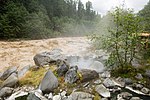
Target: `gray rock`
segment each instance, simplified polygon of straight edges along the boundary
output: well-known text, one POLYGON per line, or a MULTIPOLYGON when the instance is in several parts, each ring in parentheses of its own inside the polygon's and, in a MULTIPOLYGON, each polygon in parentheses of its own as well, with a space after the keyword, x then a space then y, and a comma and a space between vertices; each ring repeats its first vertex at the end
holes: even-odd
POLYGON ((58 80, 54 74, 53 75, 52 71, 49 70, 45 75, 40 84, 39 89, 42 90, 43 93, 48 93, 52 91, 56 88, 58 87, 58 80))
POLYGON ((5 71, 4 72, 2 76, 1 75, 0 79, 4 80, 8 78, 12 73, 16 73, 17 71, 17 67, 11 67, 9 68, 5 71))
POLYGON ((143 85, 135 83, 132 85, 133 88, 137 90, 141 90, 143 87, 143 85))
POLYGON ((27 98, 27 100, 49 100, 43 96, 42 95, 42 94, 38 92, 32 91, 27 98))
POLYGON ((67 83, 71 83, 71 84, 76 82, 78 79, 78 75, 76 71, 74 70, 68 70, 66 74, 65 75, 65 82, 67 83))
POLYGON ((82 92, 73 92, 69 97, 67 100, 93 100, 94 96, 94 95, 88 93, 82 92))
POLYGON ((53 94, 51 93, 49 93, 48 98, 48 100, 53 100, 53 94))
POLYGON ((138 97, 133 97, 129 100, 142 100, 138 97))
POLYGON ((49 65, 51 62, 55 62, 59 59, 64 59, 63 55, 61 54, 61 50, 57 49, 54 49, 50 52, 46 52, 40 53, 35 55, 33 59, 36 65, 39 66, 49 65))
POLYGON ((121 97, 126 100, 130 100, 132 96, 133 95, 127 92, 123 92, 120 94, 120 98, 121 97))
POLYGON ((6 97, 11 95, 13 91, 13 88, 7 87, 5 87, 1 89, 0 92, 0 98, 6 97))
POLYGON ((145 75, 150 78, 150 70, 146 70, 145 75))
POLYGON ((146 93, 144 94, 148 94, 150 91, 148 88, 143 87, 141 90, 141 92, 146 93))
POLYGON ((104 86, 108 88, 113 88, 115 85, 113 81, 111 79, 107 78, 103 81, 104 86))
POLYGON ((129 85, 133 83, 132 79, 128 78, 124 78, 124 81, 126 85, 129 85))
POLYGON ((106 98, 110 97, 110 93, 107 89, 106 87, 101 84, 102 85, 97 85, 95 88, 95 92, 96 90, 99 94, 100 95, 106 98))
POLYGON ((104 65, 100 62, 99 61, 95 61, 90 65, 90 69, 93 70, 94 70, 99 73, 104 71, 105 69, 104 65))
POLYGON ((16 73, 13 73, 3 82, 1 87, 14 87, 18 82, 18 78, 16 73))
POLYGON ((99 85, 102 81, 99 79, 95 81, 94 84, 98 85, 98 83, 99 85))
POLYGON ((81 82, 85 82, 95 79, 99 78, 99 75, 95 70, 83 69, 79 71, 81 72, 79 73, 83 76, 81 76, 82 78, 81 82))
POLYGON ((57 71, 58 76, 64 76, 67 71, 68 71, 69 67, 63 60, 62 63, 58 65, 56 66, 58 66, 57 71))
POLYGON ((136 73, 138 74, 134 77, 139 80, 143 79, 143 77, 140 73, 136 73))
POLYGON ((103 78, 109 78, 110 76, 110 72, 106 71, 102 73, 101 76, 103 78))
POLYGON ((68 69, 76 71, 77 73, 78 69, 78 66, 72 66, 68 69))
POLYGON ((30 65, 23 67, 22 69, 18 71, 18 78, 22 78, 26 73, 28 70, 29 72, 30 66, 30 65))

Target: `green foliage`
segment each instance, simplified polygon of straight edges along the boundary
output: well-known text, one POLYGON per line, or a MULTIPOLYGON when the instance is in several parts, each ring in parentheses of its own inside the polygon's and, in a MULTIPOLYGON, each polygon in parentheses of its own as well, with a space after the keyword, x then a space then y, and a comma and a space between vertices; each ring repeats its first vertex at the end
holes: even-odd
POLYGON ((110 53, 109 59, 106 61, 106 65, 113 68, 121 66, 123 68, 131 64, 132 61, 136 54, 136 48, 139 43, 138 34, 141 30, 139 22, 140 22, 140 18, 135 15, 132 10, 128 9, 119 8, 117 7, 111 12, 110 13, 112 20, 113 25, 108 29, 109 33, 110 34, 106 35, 106 38, 102 37, 103 36, 97 37, 96 36, 95 41, 97 40, 101 40, 102 44, 102 46, 101 47, 106 50, 110 53))
POLYGON ((141 22, 141 26, 145 27, 144 28, 145 33, 146 32, 150 32, 150 1, 146 4, 148 5, 144 5, 146 6, 140 11, 139 11, 138 15, 143 19, 141 22))
POLYGON ((24 7, 20 4, 19 3, 15 3, 12 1, 8 2, 7 2, 4 7, 3 9, 5 12, 6 13, 2 12, 0 15, 0 37, 3 38, 11 37, 14 38, 21 36, 22 34, 21 32, 23 28, 23 26, 22 26, 25 21, 25 19, 28 14, 28 13, 24 7))
MULTIPOLYGON (((64 33, 68 30, 67 25, 72 26, 73 26, 76 21, 78 25, 87 21, 89 21, 90 24, 95 21, 94 19, 97 15, 96 16, 95 11, 91 10, 92 3, 91 2, 87 2, 88 6, 86 11, 83 4, 80 0, 79 1, 69 0, 7 0, 5 1, 1 0, 0 3, 0 38, 6 38, 4 39, 11 38, 32 38, 30 39, 46 38, 51 37, 57 34, 64 33), (71 21, 73 22, 68 22, 71 21)), ((86 27, 85 23, 83 26, 86 27)), ((71 27, 72 29, 75 27, 71 27)))

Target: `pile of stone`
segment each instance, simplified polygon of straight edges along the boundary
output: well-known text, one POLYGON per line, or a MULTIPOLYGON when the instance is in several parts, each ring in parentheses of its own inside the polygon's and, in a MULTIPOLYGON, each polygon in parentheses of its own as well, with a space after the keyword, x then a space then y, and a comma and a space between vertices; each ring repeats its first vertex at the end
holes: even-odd
MULTIPOLYGON (((142 100, 138 97, 135 97, 131 94, 127 92, 122 92, 122 88, 127 88, 134 92, 138 94, 150 96, 150 90, 142 85, 141 84, 133 83, 132 79, 126 78, 125 79, 119 78, 115 79, 111 78, 110 72, 106 70, 106 71, 97 70, 93 70, 94 67, 85 69, 82 69, 76 65, 72 65, 67 61, 74 58, 70 57, 66 57, 61 54, 61 50, 60 49, 56 49, 49 52, 45 52, 38 54, 37 54, 33 57, 37 69, 46 65, 49 65, 53 63, 57 65, 57 67, 55 71, 57 75, 56 77, 52 70, 47 69, 45 75, 37 88, 27 86, 21 87, 17 87, 19 79, 22 78, 31 67, 32 66, 26 66, 20 70, 17 69, 17 67, 13 67, 9 68, 2 73, 0 73, 0 78, 3 82, 0 87, 0 100, 3 99, 10 100, 14 100, 17 98, 21 98, 25 96, 27 100, 92 100, 95 98, 100 98, 100 96, 102 100, 109 100, 113 98, 112 95, 114 93, 118 93, 117 97, 116 95, 116 100, 142 100), (63 83, 59 83, 58 78, 60 77, 64 77, 64 82, 67 84, 77 84, 70 93, 67 93, 68 87, 67 89, 67 85, 65 89, 60 89, 58 93, 55 93, 54 89, 59 89, 59 86, 63 83), (99 95, 96 97, 95 93, 99 95), (128 88, 129 85, 132 88, 128 88), (137 90, 141 92, 134 91, 137 90)), ((102 64, 97 61, 93 61, 94 59, 91 60, 94 62, 90 65, 95 66, 96 66, 96 68, 100 67, 101 69, 101 65, 102 64)), ((136 77, 138 78, 142 78, 142 77, 139 73, 136 77)), ((146 74, 149 75, 149 71, 147 71, 146 74)))

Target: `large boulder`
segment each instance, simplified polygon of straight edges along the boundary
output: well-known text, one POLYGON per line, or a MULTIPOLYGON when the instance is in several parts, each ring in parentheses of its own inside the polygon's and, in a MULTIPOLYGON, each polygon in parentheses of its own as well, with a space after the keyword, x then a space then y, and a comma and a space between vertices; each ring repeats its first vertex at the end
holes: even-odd
POLYGON ((13 91, 13 88, 7 87, 5 87, 1 89, 0 92, 0 98, 6 97, 11 95, 13 91))
POLYGON ((29 72, 30 66, 30 65, 23 67, 22 69, 18 71, 18 77, 19 79, 23 77, 26 73, 28 70, 29 72))
POLYGON ((45 75, 40 84, 39 89, 42 90, 43 93, 48 93, 52 91, 56 88, 58 87, 58 80, 51 70, 50 70, 48 71, 47 71, 45 75))
POLYGON ((18 82, 18 78, 16 73, 11 74, 4 82, 3 82, 1 87, 14 87, 18 82))
POLYGON ((0 79, 4 80, 8 78, 12 73, 16 73, 17 71, 17 67, 11 67, 6 70, 4 72, 1 76, 0 79))
POLYGON ((101 84, 102 85, 97 85, 95 88, 96 92, 100 93, 98 94, 106 98, 110 97, 110 93, 105 86, 101 84))
POLYGON ((69 97, 67 100, 93 100, 94 99, 94 95, 88 93, 82 92, 73 92, 69 97))
POLYGON ((97 78, 99 77, 99 75, 95 70, 83 69, 79 71, 81 75, 81 80, 82 82, 86 82, 97 78))
POLYGON ((40 53, 35 55, 33 59, 36 65, 39 66, 49 65, 51 62, 54 62, 58 60, 59 59, 64 59, 62 53, 61 55, 61 50, 57 49, 54 49, 50 52, 46 52, 40 53))
POLYGON ((76 70, 72 69, 70 69, 66 72, 65 77, 65 82, 67 83, 71 83, 69 84, 75 83, 78 79, 79 78, 76 70))

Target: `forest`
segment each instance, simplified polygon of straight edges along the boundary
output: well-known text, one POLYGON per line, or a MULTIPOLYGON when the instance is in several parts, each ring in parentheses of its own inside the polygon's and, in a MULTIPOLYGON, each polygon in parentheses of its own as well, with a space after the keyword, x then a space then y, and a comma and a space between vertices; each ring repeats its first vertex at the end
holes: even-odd
POLYGON ((73 1, 75 0, 0 0, 0 37, 1 39, 20 38, 32 38, 30 39, 46 38, 55 36, 59 36, 61 34, 65 35, 66 34, 71 35, 69 34, 76 35, 80 33, 90 33, 94 28, 94 23, 96 23, 96 18, 101 16, 94 10, 93 11, 92 4, 89 0, 85 5, 80 1, 82 0, 73 1))

